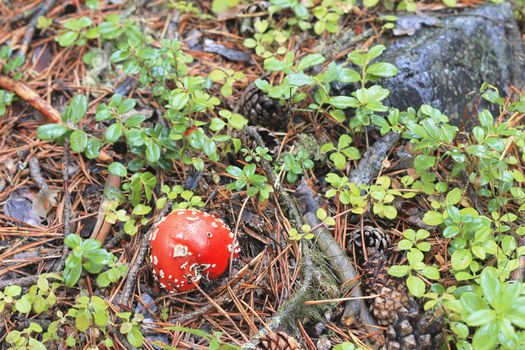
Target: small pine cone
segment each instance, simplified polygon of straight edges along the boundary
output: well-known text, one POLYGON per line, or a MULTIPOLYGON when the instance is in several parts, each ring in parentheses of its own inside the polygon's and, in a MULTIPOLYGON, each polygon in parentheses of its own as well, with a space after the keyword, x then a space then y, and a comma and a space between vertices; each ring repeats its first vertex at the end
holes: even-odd
POLYGON ((381 228, 377 228, 369 225, 363 226, 363 233, 359 227, 350 233, 350 238, 349 243, 354 243, 357 247, 362 248, 363 239, 362 238, 362 233, 364 238, 365 248, 374 248, 381 252, 385 252, 389 248, 391 244, 391 240, 389 235, 384 232, 381 228))
POLYGON ((394 320, 393 324, 388 328, 384 345, 382 350, 430 350, 439 349, 444 342, 445 338, 443 330, 444 326, 444 322, 443 317, 433 315, 428 312, 424 313, 420 310, 420 306, 415 300, 411 299, 409 305, 400 309, 394 320))
POLYGON ((368 259, 363 280, 363 284, 367 295, 376 295, 378 296, 370 300, 370 309, 377 321, 379 325, 386 326, 391 325, 398 311, 409 303, 409 298, 406 286, 398 279, 388 274, 388 263, 384 254, 373 248, 367 249, 368 255, 368 259))
POLYGON ((257 350, 295 350, 301 348, 299 343, 292 337, 288 335, 284 332, 280 331, 281 332, 271 332, 267 334, 260 337, 260 343, 257 350))
POLYGON ((289 118, 289 114, 285 106, 281 106, 278 100, 273 99, 268 96, 256 86, 252 83, 247 86, 240 99, 236 112, 241 114, 249 120, 251 125, 255 125, 265 127, 274 130, 285 130, 288 124, 289 118))

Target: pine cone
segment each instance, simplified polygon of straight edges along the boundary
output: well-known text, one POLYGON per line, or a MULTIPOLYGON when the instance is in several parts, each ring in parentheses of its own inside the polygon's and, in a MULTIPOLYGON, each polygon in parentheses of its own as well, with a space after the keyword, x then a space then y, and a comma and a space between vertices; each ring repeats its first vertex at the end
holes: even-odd
MULTIPOLYGON (((375 248, 380 252, 384 252, 391 244, 390 236, 384 232, 381 228, 377 228, 369 225, 363 227, 364 244, 366 248, 375 248)), ((362 248, 362 235, 361 228, 359 227, 351 232, 350 237, 349 243, 354 243, 357 247, 362 248)))
POLYGON ((363 279, 363 283, 367 295, 376 295, 378 296, 370 300, 370 309, 377 321, 379 325, 386 326, 391 325, 398 311, 404 306, 408 305, 409 298, 407 289, 403 282, 388 274, 388 263, 384 254, 373 248, 367 249, 368 255, 367 267, 365 269, 365 274, 363 279))
POLYGON ((289 119, 289 114, 284 106, 280 106, 279 101, 271 98, 258 88, 255 84, 251 83, 246 88, 239 102, 236 112, 240 113, 249 120, 251 125, 263 126, 272 130, 283 130, 287 127, 289 119))
POLYGON ((418 303, 412 299, 407 307, 401 308, 395 318, 394 323, 387 329, 385 344, 382 350, 430 350, 439 349, 445 339, 443 331, 444 323, 443 317, 436 317, 428 312, 424 313, 420 312, 420 308, 418 303))
POLYGON ((260 343, 257 349, 262 350, 293 350, 300 349, 300 344, 292 337, 281 331, 282 332, 271 332, 267 334, 260 337, 260 343))

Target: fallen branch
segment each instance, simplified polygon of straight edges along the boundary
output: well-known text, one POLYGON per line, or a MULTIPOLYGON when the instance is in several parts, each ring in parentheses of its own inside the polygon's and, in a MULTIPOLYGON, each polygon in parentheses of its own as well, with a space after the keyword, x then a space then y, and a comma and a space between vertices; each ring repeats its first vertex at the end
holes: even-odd
MULTIPOLYGON (((285 321, 296 318, 294 311, 300 307, 308 293, 314 280, 314 267, 309 249, 307 243, 301 241, 300 246, 302 254, 301 254, 304 264, 302 285, 279 309, 266 323, 267 327, 260 329, 254 337, 247 343, 242 346, 242 350, 252 349, 256 349, 259 342, 260 337, 279 328, 285 321)), ((280 199, 290 215, 295 227, 301 227, 302 218, 301 220, 300 212, 295 203, 286 191, 277 180, 275 175, 272 170, 270 164, 262 158, 261 163, 262 167, 278 194, 280 199)), ((259 147, 266 147, 260 135, 254 127, 248 127, 246 130, 247 134, 253 138, 259 147)))
POLYGON ((112 174, 109 174, 106 180, 104 190, 102 195, 103 197, 99 206, 97 216, 97 220, 95 226, 93 230, 90 238, 98 240, 102 245, 110 232, 111 224, 105 220, 106 214, 106 204, 112 199, 108 197, 114 192, 119 189, 121 181, 120 177, 112 174))
MULTIPOLYGON (((310 227, 314 228, 315 242, 326 259, 327 259, 342 285, 353 282, 357 279, 358 274, 352 265, 346 253, 336 241, 330 233, 324 227, 317 218, 315 213, 319 207, 317 202, 314 198, 312 191, 303 179, 295 194, 297 199, 304 205, 305 211, 303 219, 310 227)), ((364 301, 362 292, 359 287, 354 287, 350 295, 354 299, 347 302, 342 320, 348 327, 358 321, 362 322, 366 326, 375 326, 376 323, 373 317, 369 312, 364 301)))
POLYGON ((369 185, 378 174, 382 167, 383 162, 392 148, 400 140, 400 134, 396 133, 390 132, 377 141, 370 147, 366 150, 356 168, 351 173, 349 177, 349 182, 361 185, 369 185))
POLYGON ((139 269, 143 266, 143 262, 149 247, 149 239, 157 223, 161 218, 165 216, 167 212, 171 209, 172 204, 172 200, 169 200, 165 205, 159 214, 157 219, 150 227, 146 233, 142 238, 139 250, 135 259, 132 263, 130 268, 127 274, 127 279, 125 284, 123 290, 119 303, 123 305, 127 305, 131 294, 138 276, 139 269))
POLYGON ((13 285, 17 285, 21 287, 24 287, 32 285, 36 283, 39 277, 38 275, 33 275, 25 277, 24 277, 6 280, 1 280, 0 283, 0 290, 2 290, 9 286, 13 285))
MULTIPOLYGON (((49 122, 54 123, 63 124, 61 117, 61 113, 52 106, 27 85, 22 82, 14 80, 5 76, 0 76, 0 88, 14 93, 29 104, 43 115, 44 115, 49 122)), ((101 150, 97 159, 102 162, 112 162, 112 157, 110 156, 102 150, 101 150)))
POLYGON ((29 104, 43 115, 45 116, 47 120, 53 123, 58 123, 63 124, 60 112, 58 111, 44 100, 38 94, 25 84, 19 81, 16 81, 10 78, 4 76, 0 76, 0 88, 7 90, 14 93, 23 100, 29 104))
MULTIPOLYGON (((64 193, 63 221, 64 240, 67 235, 71 233, 70 222, 70 214, 71 207, 69 189, 69 175, 68 171, 69 153, 69 144, 68 139, 65 139, 64 146, 64 152, 62 160, 63 189, 64 193)), ((64 242, 63 247, 62 256, 60 260, 53 270, 56 272, 62 270, 65 264, 65 262, 69 253, 69 248, 64 242)))

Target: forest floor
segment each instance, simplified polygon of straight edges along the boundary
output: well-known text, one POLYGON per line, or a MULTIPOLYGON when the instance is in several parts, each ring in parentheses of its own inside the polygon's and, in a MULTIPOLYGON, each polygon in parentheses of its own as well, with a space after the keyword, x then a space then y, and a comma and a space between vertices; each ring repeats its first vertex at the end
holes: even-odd
MULTIPOLYGON (((407 266, 406 252, 413 248, 426 255, 422 266, 412 267, 416 280, 406 279, 411 297, 426 298, 447 309, 441 289, 463 284, 461 274, 473 264, 502 266, 491 249, 458 258, 469 266, 451 264, 450 236, 440 235, 454 211, 447 207, 476 208, 479 215, 497 212, 491 199, 506 197, 508 190, 456 174, 448 152, 470 137, 446 124, 439 146, 429 146, 441 160, 424 167, 438 174, 437 179, 421 181, 421 170, 412 163, 414 154, 426 153, 398 135, 412 128, 388 120, 387 132, 368 125, 350 125, 338 111, 349 108, 348 101, 332 102, 333 110, 317 107, 312 77, 333 63, 359 48, 364 52, 382 43, 382 35, 389 32, 394 19, 384 17, 384 4, 368 8, 352 7, 350 1, 316 2, 318 16, 302 19, 287 8, 277 11, 269 22, 267 5, 219 1, 210 2, 172 1, 100 1, 39 1, 4 1, 0 5, 0 44, 11 47, 0 52, 0 208, 0 347, 19 349, 63 349, 124 348, 176 349, 232 348, 258 344, 261 334, 280 330, 301 343, 301 348, 328 349, 337 344, 353 344, 366 349, 381 346, 388 324, 376 325, 368 304, 378 294, 367 294, 360 281, 366 272, 370 243, 386 254, 388 265, 407 266), (240 241, 240 255, 220 280, 202 280, 195 291, 168 294, 155 282, 147 252, 151 231, 168 209, 192 207, 222 218, 240 241), (262 95, 252 83, 261 78, 282 89, 271 98, 262 95), (91 238, 100 257, 92 258, 86 247, 91 238), (348 41, 343 50, 326 50, 338 40, 348 41), (76 234, 82 239, 64 244, 66 234, 76 234), (137 51, 129 50, 129 42, 139 42, 137 51), (297 83, 282 87, 287 77, 297 83), (337 24, 337 34, 325 31, 337 24), (442 216, 424 218, 428 211, 442 216), (267 53, 282 60, 268 61, 267 53), (300 30, 309 23, 316 28, 300 30)), ((519 136, 491 128, 503 145, 493 162, 513 155, 517 161, 504 163, 515 182, 509 188, 520 188, 522 141, 519 136)), ((502 216, 490 216, 492 225, 513 227, 511 243, 495 239, 495 244, 520 250, 520 219, 502 216)), ((511 106, 518 93, 501 102, 502 116, 494 116, 495 125, 509 118, 508 129, 519 126, 523 113, 511 106)), ((501 213, 519 213, 520 194, 513 192, 501 213)), ((417 2, 417 11, 437 11, 447 7, 440 2, 417 2)), ((519 271, 519 256, 508 254, 508 281, 519 271)), ((471 336, 461 337, 449 328, 441 332, 458 342, 471 336)), ((475 6, 478 2, 460 1, 456 8, 475 6)), ((376 75, 387 78, 392 73, 385 68, 376 75)), ((371 107, 368 116, 387 111, 371 107)), ((471 268, 472 279, 481 269, 471 268)), ((495 165, 477 160, 471 164, 495 165)))

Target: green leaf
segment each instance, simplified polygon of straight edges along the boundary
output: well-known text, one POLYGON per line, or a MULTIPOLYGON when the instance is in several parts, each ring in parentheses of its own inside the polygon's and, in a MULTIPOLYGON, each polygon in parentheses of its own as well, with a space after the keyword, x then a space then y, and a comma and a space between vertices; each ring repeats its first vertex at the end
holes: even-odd
POLYGON ((64 243, 70 248, 74 248, 79 247, 82 242, 82 240, 79 235, 73 234, 68 234, 64 240, 64 243))
POLYGON ((480 281, 480 285, 483 292, 485 298, 491 306, 497 309, 500 303, 500 295, 502 291, 501 283, 499 279, 495 270, 490 268, 485 268, 481 274, 480 281))
POLYGON ((406 283, 409 290, 411 294, 417 297, 421 297, 424 295, 425 291, 425 285, 424 281, 420 278, 416 276, 412 275, 410 275, 407 279, 406 283))
POLYGON ((429 211, 424 215, 423 219, 423 223, 424 223, 431 226, 436 226, 442 223, 443 223, 443 215, 440 213, 436 211, 429 211))
POLYGON ((22 297, 22 298, 16 301, 15 304, 15 309, 19 312, 23 314, 28 314, 31 310, 32 305, 28 298, 26 298, 22 297))
POLYGON ((320 54, 309 54, 301 59, 297 65, 296 67, 297 71, 304 71, 304 70, 317 65, 323 64, 325 60, 324 56, 320 54))
POLYGON ((291 85, 296 86, 298 86, 311 85, 315 83, 315 79, 305 74, 301 73, 293 73, 295 74, 291 74, 287 75, 285 80, 291 85))
POLYGON ((134 99, 130 98, 128 98, 121 102, 118 107, 117 110, 120 114, 124 114, 132 110, 135 106, 136 102, 134 99))
POLYGON ((142 346, 144 341, 144 338, 140 331, 140 327, 133 327, 131 331, 127 334, 127 339, 130 343, 132 345, 137 348, 142 346))
POLYGON ((392 77, 396 75, 398 71, 396 67, 392 64, 383 62, 379 62, 371 65, 367 68, 366 73, 374 76, 386 78, 388 77, 392 77))
POLYGON ((480 326, 495 320, 496 316, 496 312, 494 310, 490 309, 483 309, 474 312, 467 316, 465 320, 468 325, 471 326, 480 326))
POLYGON ((472 344, 475 350, 487 350, 496 348, 496 344, 498 344, 498 326, 494 322, 490 322, 477 329, 472 340, 472 344))
POLYGON ((454 188, 447 194, 446 199, 446 204, 449 205, 455 205, 460 202, 463 194, 462 190, 459 188, 454 188))
POLYGON ((108 142, 113 143, 119 140, 120 138, 123 134, 123 128, 121 124, 119 123, 114 123, 108 127, 105 133, 105 138, 108 142))
POLYGON ((55 39, 59 44, 60 46, 64 47, 71 46, 75 41, 78 37, 80 35, 76 32, 72 31, 68 31, 55 38, 55 39))
POLYGON ((352 108, 357 108, 359 105, 358 101, 355 98, 347 96, 337 96, 330 99, 330 104, 335 107, 343 109, 351 107, 352 108))
POLYGON ((136 205, 133 210, 133 215, 147 215, 150 211, 151 213, 151 207, 141 204, 136 205))
POLYGON ((161 152, 160 146, 153 142, 146 146, 146 158, 148 162, 154 164, 158 162, 160 158, 161 152))
POLYGON ((126 177, 127 175, 127 169, 122 164, 117 162, 114 162, 109 165, 108 170, 111 174, 122 177, 126 177))
POLYGON ((459 249, 453 252, 451 259, 452 267, 455 270, 462 270, 468 268, 469 266, 472 261, 472 255, 470 250, 466 249, 459 249))
POLYGON ((75 95, 67 107, 65 112, 65 116, 62 118, 66 117, 65 121, 70 121, 74 123, 77 123, 83 118, 87 111, 88 105, 87 101, 86 96, 82 95, 75 95))
POLYGON ((98 157, 100 153, 100 150, 102 146, 102 143, 96 138, 90 137, 87 142, 85 152, 86 157, 89 159, 94 159, 98 157))
POLYGON ((440 275, 439 271, 436 267, 432 266, 428 266, 421 270, 421 273, 427 278, 432 280, 436 280, 440 279, 440 275))
POLYGON ((401 277, 405 276, 410 272, 410 268, 409 266, 401 265, 392 265, 388 270, 388 274, 389 274, 396 277, 401 277))
POLYGON ((53 140, 57 139, 63 135, 68 131, 68 129, 65 125, 53 123, 54 124, 46 124, 39 127, 38 126, 37 132, 37 136, 42 140, 53 140))
POLYGON ((70 141, 71 149, 76 152, 80 153, 84 151, 86 149, 87 145, 88 138, 86 133, 82 130, 76 130, 71 133, 70 137, 70 141))

